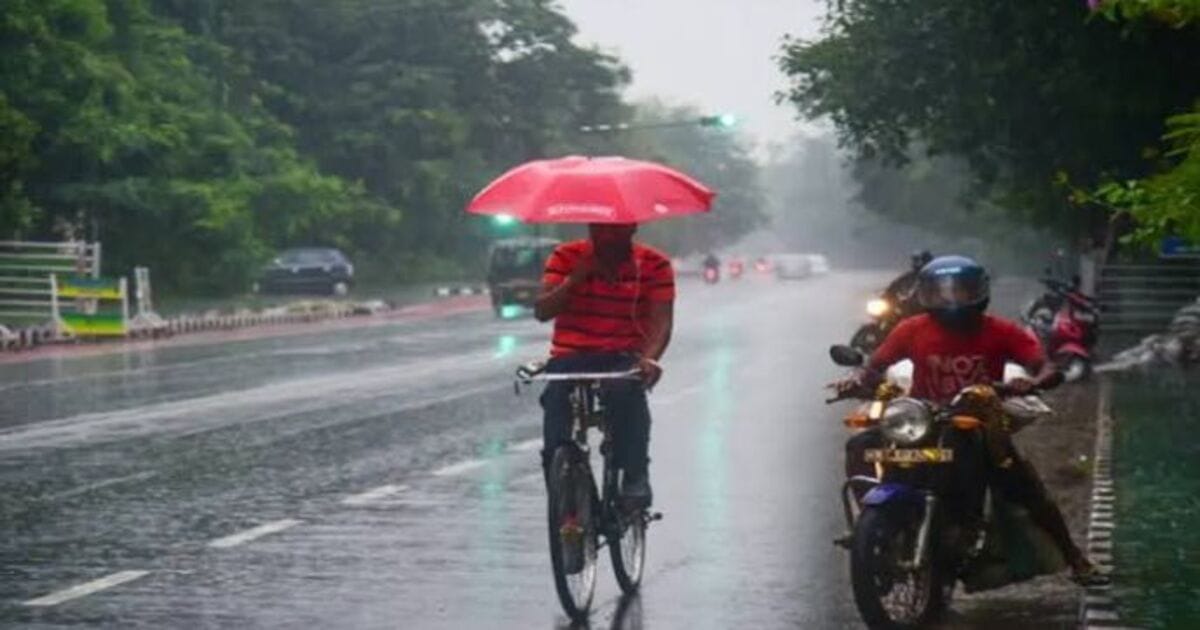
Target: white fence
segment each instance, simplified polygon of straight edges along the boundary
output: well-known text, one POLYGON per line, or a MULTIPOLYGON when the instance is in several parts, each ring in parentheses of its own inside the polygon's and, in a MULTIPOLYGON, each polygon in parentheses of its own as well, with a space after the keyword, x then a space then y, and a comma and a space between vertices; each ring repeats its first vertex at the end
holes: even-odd
POLYGON ((0 339, 13 337, 11 327, 50 327, 54 334, 58 333, 57 308, 53 278, 54 274, 89 276, 95 278, 99 276, 101 256, 101 244, 78 241, 54 242, 0 241, 0 339))

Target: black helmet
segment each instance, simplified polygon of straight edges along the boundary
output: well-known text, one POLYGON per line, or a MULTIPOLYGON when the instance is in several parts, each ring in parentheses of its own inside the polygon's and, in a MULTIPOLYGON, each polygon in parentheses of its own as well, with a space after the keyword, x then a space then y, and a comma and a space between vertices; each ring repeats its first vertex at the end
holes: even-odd
POLYGON ((990 281, 986 270, 973 259, 962 256, 942 256, 932 260, 921 269, 918 276, 918 298, 921 305, 933 317, 946 326, 963 328, 972 326, 987 308, 990 298, 990 281))
POLYGON ((911 266, 914 271, 918 271, 933 260, 933 256, 929 250, 916 250, 911 255, 911 266))

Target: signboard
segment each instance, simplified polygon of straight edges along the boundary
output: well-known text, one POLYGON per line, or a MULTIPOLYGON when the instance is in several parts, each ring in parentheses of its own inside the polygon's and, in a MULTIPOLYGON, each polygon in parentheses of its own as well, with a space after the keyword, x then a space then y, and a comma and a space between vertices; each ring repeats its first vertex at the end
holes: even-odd
POLYGON ((123 298, 119 281, 105 278, 95 278, 79 276, 60 276, 58 280, 58 297, 63 298, 79 298, 113 300, 119 300, 123 298))
POLYGON ((99 313, 95 314, 73 313, 63 313, 60 317, 62 324, 67 331, 76 336, 125 336, 127 332, 125 320, 122 313, 99 313))
POLYGON ((1160 244, 1160 256, 1164 258, 1200 258, 1200 245, 1192 243, 1181 237, 1177 236, 1168 236, 1163 239, 1160 244))

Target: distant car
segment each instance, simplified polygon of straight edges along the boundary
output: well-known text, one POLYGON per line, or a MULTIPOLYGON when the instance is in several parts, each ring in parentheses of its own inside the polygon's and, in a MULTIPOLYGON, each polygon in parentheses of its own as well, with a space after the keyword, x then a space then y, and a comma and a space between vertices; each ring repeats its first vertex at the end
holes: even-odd
POLYGON ((821 275, 829 273, 831 269, 829 262, 826 256, 821 254, 806 254, 811 266, 811 272, 815 275, 821 275))
POLYGON ((257 293, 302 294, 311 293, 324 293, 342 296, 348 293, 353 284, 354 266, 341 251, 333 248, 295 248, 283 251, 270 263, 263 268, 252 289, 257 293))
POLYGON ((497 241, 492 245, 489 253, 487 282, 494 312, 497 317, 510 317, 511 307, 532 308, 540 291, 545 263, 560 241, 549 238, 514 238, 497 241))
POLYGON ((806 278, 813 274, 813 267, 811 259, 807 256, 802 254, 776 254, 772 258, 775 274, 778 279, 801 279, 806 278))

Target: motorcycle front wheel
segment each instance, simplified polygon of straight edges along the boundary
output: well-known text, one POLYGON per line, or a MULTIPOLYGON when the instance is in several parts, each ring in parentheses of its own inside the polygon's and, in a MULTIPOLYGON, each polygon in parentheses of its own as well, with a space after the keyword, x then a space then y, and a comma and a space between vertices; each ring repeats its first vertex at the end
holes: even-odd
POLYGON ((944 608, 944 582, 932 559, 938 556, 933 552, 920 570, 902 568, 901 562, 911 560, 916 542, 919 520, 895 510, 877 507, 866 507, 856 522, 850 560, 851 579, 856 605, 864 622, 872 629, 909 629, 923 626, 944 608))

